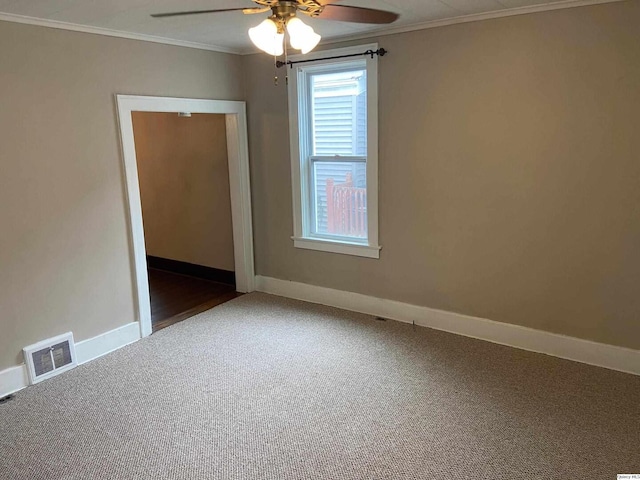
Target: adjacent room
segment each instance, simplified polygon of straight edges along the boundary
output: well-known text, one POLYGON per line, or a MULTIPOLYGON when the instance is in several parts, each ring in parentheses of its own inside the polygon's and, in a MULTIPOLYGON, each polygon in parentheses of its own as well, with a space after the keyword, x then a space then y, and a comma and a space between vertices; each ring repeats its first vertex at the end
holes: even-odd
POLYGON ((236 297, 234 255, 225 116, 220 114, 193 114, 189 112, 138 112, 132 114, 139 188, 142 211, 150 298, 152 329, 157 331, 236 297))
POLYGON ((0 427, 0 479, 519 479, 640 479, 640 135, 640 0, 296 0, 36 1, 0 0, 0 427))

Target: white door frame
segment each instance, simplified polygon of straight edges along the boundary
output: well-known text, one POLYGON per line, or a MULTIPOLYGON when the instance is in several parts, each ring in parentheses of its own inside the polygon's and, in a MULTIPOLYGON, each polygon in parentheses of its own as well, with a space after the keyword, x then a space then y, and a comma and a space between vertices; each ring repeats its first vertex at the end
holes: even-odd
POLYGON ((123 157, 130 227, 130 239, 134 258, 132 262, 135 276, 135 296, 137 307, 137 314, 142 337, 152 334, 151 313, 144 233, 132 117, 133 111, 152 112, 179 112, 225 114, 232 216, 236 288, 240 292, 250 292, 255 290, 255 280, 249 167, 246 111, 245 102, 197 99, 120 95, 116 95, 116 99, 123 157))

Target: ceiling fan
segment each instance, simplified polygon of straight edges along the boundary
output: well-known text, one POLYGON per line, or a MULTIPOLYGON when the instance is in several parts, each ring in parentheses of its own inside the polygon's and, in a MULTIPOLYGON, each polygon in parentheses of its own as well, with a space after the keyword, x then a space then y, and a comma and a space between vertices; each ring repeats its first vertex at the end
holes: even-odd
POLYGON ((237 11, 241 11, 245 14, 258 14, 272 11, 271 15, 257 26, 249 29, 249 35, 252 41, 256 46, 270 55, 279 56, 284 53, 284 46, 285 32, 289 37, 291 47, 299 50, 303 53, 308 53, 318 44, 321 38, 311 27, 303 23, 296 15, 299 12, 308 16, 328 20, 372 24, 386 24, 394 22, 398 17, 397 13, 373 9, 336 4, 341 0, 251 0, 260 7, 187 11, 155 14, 150 15, 156 18, 237 11))

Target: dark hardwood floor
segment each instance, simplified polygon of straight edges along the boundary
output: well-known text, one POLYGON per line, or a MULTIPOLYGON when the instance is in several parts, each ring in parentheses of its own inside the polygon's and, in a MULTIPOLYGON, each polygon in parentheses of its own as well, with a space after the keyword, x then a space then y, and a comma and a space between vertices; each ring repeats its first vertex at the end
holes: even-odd
POLYGON ((148 271, 150 291, 152 322, 152 327, 154 332, 202 312, 232 299, 240 295, 235 290, 233 286, 202 279, 151 268, 148 271))

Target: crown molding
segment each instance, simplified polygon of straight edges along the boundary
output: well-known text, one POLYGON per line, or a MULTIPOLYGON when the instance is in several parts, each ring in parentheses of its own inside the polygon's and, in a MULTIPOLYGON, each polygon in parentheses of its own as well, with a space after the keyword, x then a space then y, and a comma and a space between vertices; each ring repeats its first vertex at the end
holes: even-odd
POLYGON ((59 21, 5 13, 0 12, 0 21, 4 21, 44 27, 99 35, 162 44, 224 53, 233 54, 241 54, 239 50, 214 45, 180 40, 144 34, 122 31, 99 27, 89 26, 59 21))
MULTIPOLYGON (((374 37, 390 35, 434 28, 452 25, 528 14, 579 7, 618 2, 627 0, 565 0, 560 2, 544 3, 536 5, 512 8, 510 9, 466 15, 418 23, 410 25, 395 27, 389 27, 377 30, 368 31, 360 34, 341 36, 328 39, 319 45, 327 45, 355 40, 370 39, 374 37)), ((241 54, 255 53, 245 51, 241 54)))
MULTIPOLYGON (((348 35, 331 38, 321 42, 321 46, 355 40, 368 39, 375 37, 409 32, 471 22, 571 8, 626 1, 627 0, 564 0, 560 2, 545 3, 490 12, 466 15, 396 27, 385 27, 354 35, 348 35)), ((0 13, 0 21, 12 22, 107 36, 184 47, 230 54, 247 55, 261 53, 256 48, 242 49, 235 49, 202 43, 185 41, 169 38, 96 27, 26 16, 4 13, 0 13)))

